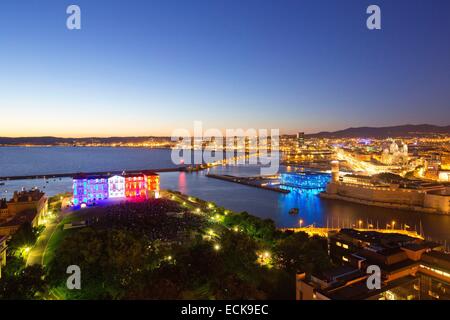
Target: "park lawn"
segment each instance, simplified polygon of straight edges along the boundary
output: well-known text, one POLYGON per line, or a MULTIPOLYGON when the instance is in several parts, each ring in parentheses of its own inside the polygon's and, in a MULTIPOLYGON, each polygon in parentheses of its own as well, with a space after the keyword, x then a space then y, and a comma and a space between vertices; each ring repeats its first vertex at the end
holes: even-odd
POLYGON ((46 248, 44 253, 43 262, 44 266, 48 265, 54 257, 55 251, 59 246, 64 238, 74 230, 62 230, 65 224, 80 220, 84 217, 84 212, 78 211, 72 213, 64 218, 59 222, 49 240, 46 248))

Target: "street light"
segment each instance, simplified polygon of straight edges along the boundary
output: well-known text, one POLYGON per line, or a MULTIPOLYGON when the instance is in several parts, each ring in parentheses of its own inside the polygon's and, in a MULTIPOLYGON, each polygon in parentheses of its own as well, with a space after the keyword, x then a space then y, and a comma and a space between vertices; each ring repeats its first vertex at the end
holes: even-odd
POLYGON ((300 229, 302 227, 303 221, 301 218, 299 221, 300 229))
POLYGON ((361 221, 363 220, 360 220, 358 221, 359 227, 360 229, 363 222, 361 221))
POLYGON ((396 223, 397 222, 393 220, 392 223, 392 229, 394 229, 396 223))

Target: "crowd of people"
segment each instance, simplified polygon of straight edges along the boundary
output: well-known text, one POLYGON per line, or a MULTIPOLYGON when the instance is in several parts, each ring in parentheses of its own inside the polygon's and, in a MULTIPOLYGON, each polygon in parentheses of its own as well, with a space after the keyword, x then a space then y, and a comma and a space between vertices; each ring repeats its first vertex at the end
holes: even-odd
POLYGON ((177 203, 173 201, 165 199, 151 199, 140 202, 125 202, 115 205, 102 208, 96 208, 96 213, 92 215, 88 221, 89 225, 95 228, 106 228, 110 229, 115 228, 124 229, 134 232, 141 233, 151 240, 180 241, 185 237, 191 235, 186 231, 198 230, 204 223, 204 219, 197 215, 187 212, 177 203))

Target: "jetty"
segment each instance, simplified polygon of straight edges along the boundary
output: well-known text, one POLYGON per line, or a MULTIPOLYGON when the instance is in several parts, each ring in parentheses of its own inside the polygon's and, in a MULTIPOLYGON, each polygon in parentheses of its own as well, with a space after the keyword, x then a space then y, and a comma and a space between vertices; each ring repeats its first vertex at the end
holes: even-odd
POLYGON ((283 189, 277 186, 273 186, 265 185, 261 183, 262 177, 238 177, 229 175, 225 175, 207 174, 207 177, 221 180, 240 184, 253 187, 270 191, 286 194, 290 193, 290 191, 285 189, 283 189))
POLYGON ((131 170, 116 170, 96 172, 81 172, 59 173, 52 173, 32 175, 10 176, 4 176, 0 177, 0 181, 16 180, 37 179, 46 179, 65 178, 69 178, 77 176, 81 173, 88 176, 101 175, 119 175, 124 172, 131 174, 136 174, 145 171, 151 171, 156 173, 169 172, 179 172, 190 171, 190 166, 179 166, 172 168, 149 169, 131 170))

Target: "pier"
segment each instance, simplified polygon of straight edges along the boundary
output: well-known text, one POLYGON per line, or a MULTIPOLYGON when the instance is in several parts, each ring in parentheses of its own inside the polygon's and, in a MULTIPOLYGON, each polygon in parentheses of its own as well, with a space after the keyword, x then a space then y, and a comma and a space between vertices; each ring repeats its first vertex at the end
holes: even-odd
POLYGON ((285 189, 282 189, 278 187, 274 187, 265 185, 262 185, 260 182, 258 185, 258 176, 257 178, 253 177, 239 177, 228 175, 224 175, 206 174, 207 177, 221 180, 240 184, 253 187, 262 189, 276 192, 286 194, 290 193, 290 191, 285 189))
POLYGON ((189 166, 181 166, 173 168, 150 169, 132 170, 118 170, 95 172, 83 172, 61 173, 56 173, 32 175, 14 176, 8 176, 0 177, 0 181, 15 180, 38 179, 44 179, 65 178, 69 178, 73 177, 82 173, 83 174, 88 176, 101 175, 119 175, 124 172, 131 174, 136 174, 145 171, 151 171, 156 173, 169 172, 173 172, 190 171, 189 166))

